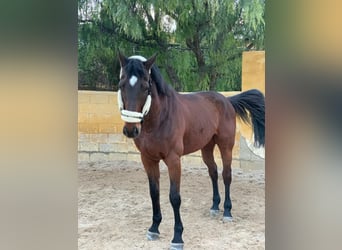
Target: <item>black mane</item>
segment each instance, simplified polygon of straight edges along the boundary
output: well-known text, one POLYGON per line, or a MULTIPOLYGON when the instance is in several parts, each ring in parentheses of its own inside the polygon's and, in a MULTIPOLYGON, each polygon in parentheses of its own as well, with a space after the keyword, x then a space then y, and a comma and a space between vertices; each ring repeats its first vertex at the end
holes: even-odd
POLYGON ((171 86, 166 83, 163 78, 158 67, 155 65, 153 65, 151 71, 151 77, 153 81, 156 85, 157 89, 159 95, 164 96, 169 96, 172 90, 171 86))
MULTIPOLYGON (((151 74, 152 82, 156 85, 157 91, 159 96, 169 96, 172 89, 164 80, 160 72, 160 71, 156 65, 153 65, 151 69, 151 74)), ((125 66, 125 70, 129 76, 130 75, 135 75, 139 78, 140 78, 144 76, 144 67, 141 61, 137 59, 129 59, 127 65, 125 66)))

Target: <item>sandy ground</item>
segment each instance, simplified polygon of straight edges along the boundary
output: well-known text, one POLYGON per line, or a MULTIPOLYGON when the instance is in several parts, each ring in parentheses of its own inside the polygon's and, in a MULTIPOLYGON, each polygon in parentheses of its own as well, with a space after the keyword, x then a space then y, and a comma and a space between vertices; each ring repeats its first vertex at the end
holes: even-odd
MULTIPOLYGON (((159 228, 161 233, 159 241, 147 241, 145 234, 151 223, 152 211, 148 187, 147 177, 141 164, 133 162, 118 161, 103 164, 89 165, 84 164, 79 166, 79 187, 78 210, 79 227, 78 231, 79 237, 78 244, 80 250, 143 249, 168 249, 173 235, 173 211, 168 199, 169 181, 166 166, 161 166, 161 177, 160 181, 161 191, 161 205, 163 220, 159 228)), ((211 205, 212 193, 211 183, 206 168, 183 166, 181 192, 182 201, 181 208, 181 215, 184 227, 183 239, 185 244, 183 249, 265 249, 265 184, 264 171, 259 170, 245 171, 238 169, 233 169, 233 181, 231 187, 231 196, 233 207, 232 211, 234 222, 222 223, 223 188, 222 177, 219 178, 221 199, 221 214, 213 219, 209 214, 209 209, 211 205)))

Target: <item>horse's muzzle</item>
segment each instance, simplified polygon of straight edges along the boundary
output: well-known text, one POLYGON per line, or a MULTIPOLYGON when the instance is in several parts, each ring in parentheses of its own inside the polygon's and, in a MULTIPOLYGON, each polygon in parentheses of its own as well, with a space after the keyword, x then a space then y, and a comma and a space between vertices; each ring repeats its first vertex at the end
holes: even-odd
POLYGON ((129 138, 135 138, 140 134, 140 130, 141 130, 140 124, 130 123, 126 123, 124 127, 123 128, 123 134, 129 138))

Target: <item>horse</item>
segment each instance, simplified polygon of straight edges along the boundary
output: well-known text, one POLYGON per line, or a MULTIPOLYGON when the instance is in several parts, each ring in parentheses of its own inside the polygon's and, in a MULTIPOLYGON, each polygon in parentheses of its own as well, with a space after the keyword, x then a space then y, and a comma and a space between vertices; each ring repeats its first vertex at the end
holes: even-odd
POLYGON ((203 160, 207 167, 212 184, 213 193, 212 204, 209 212, 213 215, 219 215, 220 197, 218 187, 218 173, 213 154, 214 148, 217 144, 221 154, 223 166, 222 176, 225 188, 225 195, 223 217, 223 221, 232 221, 232 204, 230 196, 232 151, 235 140, 236 116, 240 117, 244 121, 252 126, 254 134, 254 145, 259 146, 265 146, 265 102, 264 95, 258 90, 252 89, 230 97, 226 97, 219 93, 211 91, 185 94, 180 94, 165 82, 158 68, 155 64, 156 54, 148 59, 141 56, 135 56, 127 57, 118 51, 121 69, 118 93, 118 104, 122 119, 125 123, 123 127, 123 134, 129 138, 132 138, 141 155, 141 160, 148 178, 150 195, 152 202, 152 223, 147 232, 147 240, 155 240, 159 238, 160 233, 158 228, 162 220, 160 205, 160 196, 159 183, 160 175, 159 162, 163 160, 167 167, 170 181, 169 198, 174 214, 174 233, 170 249, 183 249, 184 243, 182 238, 183 226, 180 213, 181 199, 180 192, 181 170, 181 156, 200 150, 203 160))

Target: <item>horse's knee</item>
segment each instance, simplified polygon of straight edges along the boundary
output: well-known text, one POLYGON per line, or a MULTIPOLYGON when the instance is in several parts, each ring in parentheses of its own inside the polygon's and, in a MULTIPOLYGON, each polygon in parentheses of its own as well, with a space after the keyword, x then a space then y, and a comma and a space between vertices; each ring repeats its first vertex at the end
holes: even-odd
POLYGON ((179 194, 180 193, 173 193, 171 192, 169 196, 170 201, 173 207, 180 207, 181 202, 181 198, 179 194))
POLYGON ((181 203, 181 198, 179 192, 177 190, 175 185, 171 185, 169 197, 169 199, 171 203, 174 208, 179 208, 181 203))
POLYGON ((149 180, 150 190, 150 195, 152 200, 156 200, 159 199, 159 189, 158 182, 151 180, 149 180))
POLYGON ((179 194, 175 195, 177 194, 170 194, 170 199, 171 205, 175 208, 179 208, 181 204, 181 199, 179 194))
POLYGON ((230 184, 232 179, 231 170, 231 168, 224 168, 222 172, 222 174, 223 180, 225 184, 230 184))
POLYGON ((208 168, 208 170, 209 174, 212 179, 217 180, 218 178, 218 173, 217 168, 208 168))

